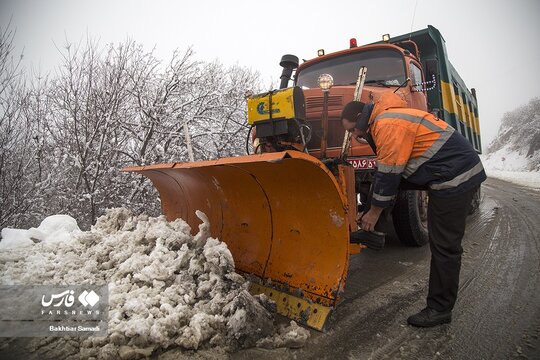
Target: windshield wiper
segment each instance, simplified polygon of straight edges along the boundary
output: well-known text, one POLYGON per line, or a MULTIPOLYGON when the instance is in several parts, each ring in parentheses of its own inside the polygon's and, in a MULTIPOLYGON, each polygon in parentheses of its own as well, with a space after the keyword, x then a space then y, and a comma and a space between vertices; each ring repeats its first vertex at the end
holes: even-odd
MULTIPOLYGON (((363 82, 366 84, 375 84, 380 85, 388 88, 392 87, 385 82, 387 81, 381 80, 370 80, 363 82)), ((353 84, 355 84, 354 82, 353 84)))

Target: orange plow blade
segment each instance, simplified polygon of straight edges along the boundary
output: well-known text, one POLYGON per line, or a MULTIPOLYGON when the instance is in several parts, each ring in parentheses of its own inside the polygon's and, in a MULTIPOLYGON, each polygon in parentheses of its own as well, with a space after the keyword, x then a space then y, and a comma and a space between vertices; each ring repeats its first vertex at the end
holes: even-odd
POLYGON ((344 286, 349 260, 349 243, 350 205, 337 180, 319 160, 306 154, 294 151, 287 151, 190 163, 172 163, 128 168, 123 171, 137 172, 151 179, 160 194, 163 212, 170 221, 179 218, 186 220, 195 232, 201 222, 195 214, 196 209, 204 212, 209 218, 212 236, 226 242, 234 258, 236 268, 239 272, 251 274, 252 292, 264 292, 277 302, 279 312, 314 328, 321 329, 331 308, 335 305, 344 286))

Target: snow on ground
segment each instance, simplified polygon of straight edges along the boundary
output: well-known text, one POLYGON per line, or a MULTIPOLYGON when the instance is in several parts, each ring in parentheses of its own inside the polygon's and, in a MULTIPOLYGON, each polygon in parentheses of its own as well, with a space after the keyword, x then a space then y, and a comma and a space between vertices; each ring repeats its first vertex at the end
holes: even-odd
POLYGON ((526 157, 526 154, 516 150, 512 150, 512 144, 507 144, 507 145, 495 152, 483 155, 481 160, 486 168, 501 171, 533 171, 538 169, 531 168, 531 159, 526 157))
POLYGON ((496 178, 517 184, 522 186, 529 187, 535 189, 540 189, 540 172, 509 171, 496 170, 490 169, 486 169, 487 176, 490 177, 496 178))
POLYGON ((135 352, 148 355, 159 349, 178 348, 193 350, 219 347, 230 350, 257 345, 263 347, 302 347, 309 336, 310 332, 294 324, 276 330, 273 323, 275 306, 265 295, 253 296, 247 291, 248 282, 234 271, 234 260, 226 244, 210 237, 208 220, 202 212, 196 212, 202 222, 197 235, 191 236, 189 225, 180 219, 168 223, 164 217, 152 218, 145 215, 135 216, 125 209, 112 209, 99 219, 89 232, 80 232, 69 219, 56 217, 48 218, 39 227, 42 241, 35 243, 32 239, 26 246, 0 251, 0 284, 109 284, 109 313, 108 334, 107 338, 91 338, 80 341, 80 358, 121 358, 135 352), (53 233, 64 234, 71 231, 70 241, 52 241, 53 233))
POLYGON ((537 189, 540 189, 540 172, 531 165, 531 159, 527 158, 525 154, 510 149, 510 144, 497 151, 483 156, 482 157, 482 161, 488 177, 494 177, 520 185, 537 189))
POLYGON ((75 219, 67 215, 54 215, 46 218, 42 221, 38 228, 22 229, 4 228, 1 232, 0 250, 31 246, 35 243, 40 242, 63 242, 68 241, 74 236, 80 232, 80 230, 75 219))

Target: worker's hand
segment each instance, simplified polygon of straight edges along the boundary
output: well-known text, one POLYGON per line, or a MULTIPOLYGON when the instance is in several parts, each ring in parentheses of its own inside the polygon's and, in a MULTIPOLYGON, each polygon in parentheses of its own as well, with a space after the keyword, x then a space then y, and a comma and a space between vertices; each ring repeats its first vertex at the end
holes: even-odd
POLYGON ((357 136, 356 139, 359 143, 364 144, 368 144, 367 140, 361 136, 357 136))
POLYGON ((360 227, 362 230, 371 232, 373 231, 383 209, 375 206, 372 206, 368 212, 366 213, 362 213, 358 222, 360 227))

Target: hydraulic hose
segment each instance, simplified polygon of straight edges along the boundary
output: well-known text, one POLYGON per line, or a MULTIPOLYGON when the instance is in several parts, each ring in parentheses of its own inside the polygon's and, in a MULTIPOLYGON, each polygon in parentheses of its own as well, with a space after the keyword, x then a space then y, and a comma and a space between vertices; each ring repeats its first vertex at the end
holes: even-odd
POLYGON ((249 155, 250 155, 249 149, 249 145, 250 137, 253 127, 253 125, 250 125, 247 135, 246 142, 246 154, 249 155))

